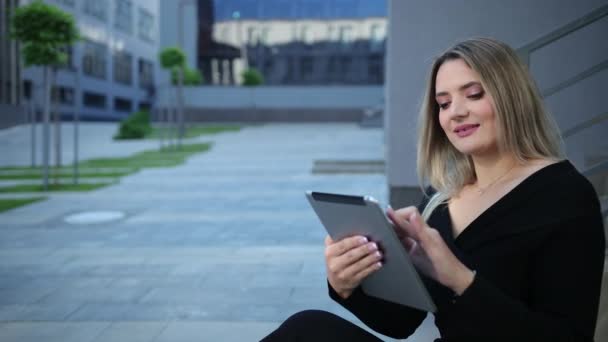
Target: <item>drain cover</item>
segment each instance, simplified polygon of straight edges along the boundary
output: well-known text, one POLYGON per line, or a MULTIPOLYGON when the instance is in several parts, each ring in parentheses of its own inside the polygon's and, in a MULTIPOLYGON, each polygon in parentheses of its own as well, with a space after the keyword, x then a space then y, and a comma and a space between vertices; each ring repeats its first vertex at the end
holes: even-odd
POLYGON ((114 221, 119 220, 125 217, 125 213, 118 211, 91 211, 89 212, 83 212, 69 215, 64 218, 64 221, 71 224, 93 224, 110 222, 114 221))

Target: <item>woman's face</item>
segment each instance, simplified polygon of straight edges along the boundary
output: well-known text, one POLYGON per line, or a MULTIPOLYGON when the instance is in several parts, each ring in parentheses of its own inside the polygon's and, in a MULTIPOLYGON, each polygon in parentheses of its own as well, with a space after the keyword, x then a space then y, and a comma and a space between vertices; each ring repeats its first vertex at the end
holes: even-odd
POLYGON ((445 61, 438 70, 435 85, 435 98, 439 108, 439 122, 444 132, 454 147, 462 153, 468 155, 481 155, 498 152, 496 121, 492 97, 482 87, 479 75, 474 71, 461 59, 445 61))

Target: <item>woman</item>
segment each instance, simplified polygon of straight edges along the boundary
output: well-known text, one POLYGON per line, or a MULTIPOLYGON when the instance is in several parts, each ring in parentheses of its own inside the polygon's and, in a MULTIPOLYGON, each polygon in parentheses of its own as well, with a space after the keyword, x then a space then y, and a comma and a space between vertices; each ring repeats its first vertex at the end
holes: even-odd
MULTIPOLYGON (((465 41, 455 45, 436 59, 432 67, 421 113, 421 124, 418 145, 418 171, 422 180, 430 183, 434 193, 420 208, 410 207, 395 211, 389 208, 387 213, 423 278, 438 308, 434 318, 443 341, 469 341, 473 339, 520 341, 592 341, 596 321, 604 259, 605 239, 598 199, 591 185, 562 155, 559 135, 555 124, 545 110, 537 88, 511 47, 492 39, 480 38, 465 41)), ((426 312, 392 303, 366 295, 359 287, 361 281, 382 266, 382 256, 375 244, 360 235, 337 241, 326 238, 326 261, 330 296, 353 313, 372 329, 387 336, 405 338, 412 334, 426 317, 426 312)), ((292 316, 265 340, 330 341, 379 341, 376 337, 337 316, 321 311, 305 311, 292 316)))

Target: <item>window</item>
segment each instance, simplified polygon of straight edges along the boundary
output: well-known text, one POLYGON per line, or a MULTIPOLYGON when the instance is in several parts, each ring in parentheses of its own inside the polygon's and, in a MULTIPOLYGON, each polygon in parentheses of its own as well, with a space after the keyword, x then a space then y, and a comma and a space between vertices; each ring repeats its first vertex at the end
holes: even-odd
POLYGON ((348 73, 350 73, 352 61, 352 58, 348 56, 342 56, 340 59, 340 73, 342 78, 345 78, 348 73))
POLYGON ((308 79, 312 76, 313 70, 313 57, 309 56, 306 56, 301 59, 301 66, 300 64, 301 70, 301 74, 304 79, 308 79))
POLYGON ((55 103, 65 105, 74 105, 74 89, 69 87, 58 86, 54 86, 52 90, 52 101, 55 103))
POLYGON ((383 38, 384 33, 382 32, 382 28, 379 24, 375 24, 371 26, 370 33, 370 47, 372 51, 379 51, 382 47, 383 38))
POLYGON ((65 69, 72 70, 74 66, 73 55, 73 46, 69 45, 64 47, 60 50, 66 54, 66 59, 65 64, 61 65, 60 68, 65 69))
POLYGON ((115 22, 115 27, 120 30, 131 35, 133 31, 133 19, 132 2, 129 0, 115 0, 115 16, 114 14, 115 22))
POLYGON ((248 27, 247 44, 250 45, 256 45, 258 42, 258 34, 256 29, 252 27, 250 27, 249 29, 248 27))
POLYGON ((353 42, 353 31, 351 27, 349 26, 341 26, 339 30, 339 40, 344 44, 348 44, 353 42))
POLYGON ((149 111, 151 107, 151 104, 148 102, 140 102, 139 105, 138 110, 143 111, 149 111))
POLYGON ((91 41, 85 41, 83 45, 83 58, 82 65, 84 74, 90 76, 98 78, 105 79, 106 77, 106 59, 107 47, 103 44, 91 41))
POLYGON ((108 13, 107 12, 108 4, 107 0, 85 0, 83 8, 84 13, 106 22, 108 13))
POLYGON ((368 78, 370 83, 375 84, 382 84, 384 79, 383 60, 383 56, 379 55, 373 55, 368 57, 368 78))
POLYGON ((75 4, 75 0, 57 0, 57 2, 63 4, 67 6, 74 7, 75 4))
POLYGON ((115 82, 127 85, 132 85, 132 62, 133 60, 132 55, 125 52, 115 52, 113 57, 114 71, 114 80, 115 82))
POLYGON ((85 91, 83 94, 83 104, 88 107, 94 108, 105 109, 106 107, 106 96, 102 94, 98 93, 88 92, 85 91))
POLYGON ((261 44, 268 45, 269 43, 269 39, 270 29, 268 28, 263 28, 259 39, 261 44))
POLYGON ((24 80, 23 83, 23 95, 25 99, 31 99, 32 95, 32 81, 30 80, 24 80))
POLYGON ((138 64, 139 86, 142 88, 147 89, 153 87, 154 83, 154 71, 153 73, 154 66, 153 62, 141 58, 138 60, 138 64))
POLYGON ((143 8, 139 8, 138 32, 141 39, 150 42, 154 42, 154 19, 153 15, 143 8))
POLYGON ((306 44, 312 44, 313 42, 313 37, 312 32, 309 27, 305 26, 303 26, 301 32, 301 41, 305 43, 306 44))
POLYGON ((131 112, 132 110, 132 102, 131 100, 119 97, 115 97, 114 100, 114 109, 115 111, 126 112, 131 112))

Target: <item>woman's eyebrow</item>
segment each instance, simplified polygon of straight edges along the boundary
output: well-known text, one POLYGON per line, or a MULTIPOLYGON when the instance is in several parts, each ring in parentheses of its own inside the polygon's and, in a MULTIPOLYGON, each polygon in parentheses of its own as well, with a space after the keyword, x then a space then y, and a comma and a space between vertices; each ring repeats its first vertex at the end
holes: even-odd
MULTIPOLYGON (((459 90, 462 91, 475 85, 480 85, 480 83, 476 81, 471 81, 459 87, 459 90)), ((443 91, 443 92, 436 93, 435 97, 446 96, 444 95, 449 95, 448 92, 443 91)))

